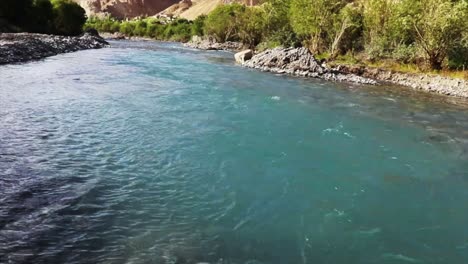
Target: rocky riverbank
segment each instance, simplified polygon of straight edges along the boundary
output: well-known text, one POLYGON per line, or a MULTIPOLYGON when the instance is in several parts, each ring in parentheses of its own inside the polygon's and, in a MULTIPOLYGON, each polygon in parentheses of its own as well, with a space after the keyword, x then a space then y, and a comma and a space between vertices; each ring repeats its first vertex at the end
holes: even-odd
POLYGON ((63 53, 75 52, 76 51, 88 49, 96 49, 106 47, 110 45, 102 38, 96 34, 88 33, 76 37, 26 33, 2 33, 0 36, 0 64, 5 64, 30 61, 35 60, 63 53))
POLYGON ((400 73, 376 68, 357 67, 353 67, 341 65, 333 68, 321 63, 305 48, 275 48, 255 55, 250 58, 249 56, 244 59, 239 59, 239 56, 243 56, 242 52, 237 54, 236 59, 243 66, 269 72, 307 77, 319 78, 332 81, 349 82, 364 84, 368 84, 389 83, 409 87, 415 89, 452 96, 468 98, 468 81, 460 79, 445 77, 437 75, 400 73))
POLYGON ((466 98, 468 98, 468 81, 462 79, 446 77, 438 75, 417 73, 419 74, 411 73, 402 73, 376 68, 369 68, 361 66, 349 66, 341 65, 335 68, 335 70, 346 73, 355 74, 366 78, 370 78, 382 82, 394 84, 409 87, 415 89, 451 96, 466 98))
POLYGON ((301 47, 303 48, 279 48, 271 49, 255 55, 250 59, 245 60, 242 64, 243 66, 270 72, 282 74, 286 74, 305 77, 319 78, 332 81, 346 82, 350 82, 362 84, 378 84, 375 80, 357 75, 352 73, 348 73, 329 68, 315 59, 308 49, 301 47))
POLYGON ((229 41, 221 43, 215 41, 215 40, 208 38, 204 38, 196 36, 193 36, 191 41, 188 42, 183 44, 184 46, 197 49, 206 50, 217 50, 238 51, 244 49, 244 45, 242 43, 229 41))

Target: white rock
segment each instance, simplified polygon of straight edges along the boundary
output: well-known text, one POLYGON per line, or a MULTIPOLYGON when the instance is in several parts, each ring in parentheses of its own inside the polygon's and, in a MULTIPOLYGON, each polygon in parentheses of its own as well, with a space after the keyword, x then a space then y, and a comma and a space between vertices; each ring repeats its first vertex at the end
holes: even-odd
POLYGON ((252 50, 248 49, 243 51, 242 51, 235 54, 234 56, 237 63, 242 64, 251 59, 253 55, 253 54, 252 50))

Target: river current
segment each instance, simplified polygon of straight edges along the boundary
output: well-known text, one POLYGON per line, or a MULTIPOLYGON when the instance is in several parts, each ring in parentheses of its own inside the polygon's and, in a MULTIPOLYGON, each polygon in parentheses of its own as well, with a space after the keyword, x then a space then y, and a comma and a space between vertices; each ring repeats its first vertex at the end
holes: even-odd
POLYGON ((30 63, 0 66, 0 263, 136 263, 329 264, 395 264, 416 263, 439 264, 467 264, 468 259, 468 107, 462 101, 391 86, 363 86, 281 76, 235 66, 231 53, 195 51, 173 43, 127 42, 114 42, 112 48, 65 54, 30 63))

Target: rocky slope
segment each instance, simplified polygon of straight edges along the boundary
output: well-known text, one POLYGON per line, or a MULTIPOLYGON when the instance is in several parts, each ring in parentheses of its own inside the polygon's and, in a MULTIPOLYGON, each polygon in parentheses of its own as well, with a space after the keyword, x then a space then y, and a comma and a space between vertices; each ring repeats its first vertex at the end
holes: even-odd
POLYGON ((207 15, 219 5, 221 4, 240 3, 250 6, 258 5, 260 1, 258 0, 180 0, 179 2, 171 6, 160 13, 160 15, 164 15, 173 16, 184 18, 189 20, 193 20, 202 15, 207 15))
POLYGON ((106 41, 97 35, 86 33, 84 35, 77 37, 71 37, 41 34, 21 33, 4 33, 0 35, 0 65, 4 64, 30 61, 56 55, 62 53, 74 52, 75 51, 87 49, 96 49, 106 47, 109 45, 106 41))
POLYGON ((79 4, 85 9, 88 16, 101 16, 110 15, 116 18, 122 19, 129 18, 129 19, 141 16, 165 15, 181 17, 192 20, 203 14, 207 14, 220 4, 226 4, 234 2, 243 3, 247 5, 257 5, 260 0, 71 0, 79 4))
POLYGON ((122 19, 127 18, 132 18, 140 16, 150 16, 155 15, 170 6, 179 2, 179 0, 73 0, 82 6, 86 11, 88 16, 95 15, 106 15, 108 14, 114 17, 122 19))
POLYGON ((305 77, 319 78, 332 81, 349 82, 364 84, 376 84, 377 82, 371 79, 359 76, 355 74, 343 72, 328 68, 315 59, 308 49, 301 47, 303 48, 277 48, 265 51, 255 55, 250 59, 241 64, 246 67, 247 67, 275 73, 286 74, 305 77))

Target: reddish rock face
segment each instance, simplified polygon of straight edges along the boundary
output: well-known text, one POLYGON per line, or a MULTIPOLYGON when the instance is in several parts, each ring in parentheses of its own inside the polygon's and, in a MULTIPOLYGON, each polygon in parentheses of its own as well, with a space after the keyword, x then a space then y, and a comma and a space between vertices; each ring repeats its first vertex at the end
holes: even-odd
POLYGON ((156 14, 181 0, 73 0, 82 6, 87 12, 88 16, 93 15, 98 15, 109 14, 114 17, 122 19, 127 18, 132 18, 140 16, 151 16, 156 14))

